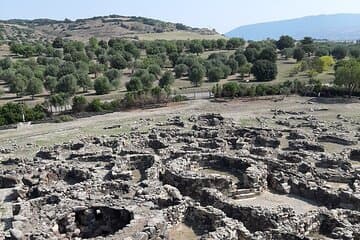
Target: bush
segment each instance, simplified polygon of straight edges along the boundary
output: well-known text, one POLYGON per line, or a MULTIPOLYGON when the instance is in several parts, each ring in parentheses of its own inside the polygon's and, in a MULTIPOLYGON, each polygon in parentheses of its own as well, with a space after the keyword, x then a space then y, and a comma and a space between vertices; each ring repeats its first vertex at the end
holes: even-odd
POLYGON ((74 119, 72 116, 68 115, 62 115, 58 117, 57 117, 55 121, 56 123, 67 122, 73 121, 74 119))
POLYGON ((94 100, 90 102, 87 108, 87 111, 92 112, 102 112, 103 110, 103 106, 100 100, 101 99, 94 99, 94 100))
POLYGON ((222 88, 222 96, 225 97, 230 97, 234 98, 237 94, 239 91, 239 85, 235 82, 229 82, 225 84, 224 84, 222 88))

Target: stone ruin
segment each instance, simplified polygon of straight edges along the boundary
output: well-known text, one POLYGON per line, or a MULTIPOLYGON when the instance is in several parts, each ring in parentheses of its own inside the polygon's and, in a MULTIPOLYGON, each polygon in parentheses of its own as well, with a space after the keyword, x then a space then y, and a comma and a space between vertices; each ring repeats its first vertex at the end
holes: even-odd
POLYGON ((2 162, 0 181, 1 210, 0 239, 122 239, 126 240, 191 239, 211 240, 230 239, 252 240, 261 239, 293 240, 302 239, 360 239, 360 150, 357 146, 359 136, 356 132, 344 134, 345 124, 322 122, 304 113, 278 111, 274 112, 274 120, 279 128, 258 128, 242 127, 218 114, 205 114, 184 119, 178 116, 153 125, 153 129, 148 132, 133 131, 108 137, 91 137, 40 150, 32 159, 7 159, 2 162), (344 148, 340 153, 329 153, 323 143, 338 144, 344 148), (174 234, 178 226, 187 226, 181 236, 174 234))

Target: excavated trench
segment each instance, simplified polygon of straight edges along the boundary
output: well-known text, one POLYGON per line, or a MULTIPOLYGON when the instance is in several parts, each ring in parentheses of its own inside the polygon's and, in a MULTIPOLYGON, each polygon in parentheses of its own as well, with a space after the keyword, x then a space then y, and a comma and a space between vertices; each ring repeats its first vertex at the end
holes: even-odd
POLYGON ((80 230, 80 238, 92 238, 101 236, 104 237, 113 234, 122 229, 134 218, 133 213, 125 209, 117 209, 106 207, 93 207, 82 210, 75 211, 75 221, 76 225, 80 230))

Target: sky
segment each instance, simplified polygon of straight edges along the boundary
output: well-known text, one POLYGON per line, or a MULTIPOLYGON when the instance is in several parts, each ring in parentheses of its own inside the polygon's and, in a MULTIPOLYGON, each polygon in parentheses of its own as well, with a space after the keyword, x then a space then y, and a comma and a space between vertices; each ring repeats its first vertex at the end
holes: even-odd
POLYGON ((250 24, 277 20, 288 19, 311 15, 343 13, 360 13, 360 0, 12 0, 2 2, 0 9, 0 19, 6 19, 21 18, 25 19, 46 18, 61 20, 65 18, 75 19, 114 14, 129 16, 138 16, 149 17, 174 22, 179 22, 194 27, 201 27, 214 28, 221 33, 225 33, 239 26, 250 24))

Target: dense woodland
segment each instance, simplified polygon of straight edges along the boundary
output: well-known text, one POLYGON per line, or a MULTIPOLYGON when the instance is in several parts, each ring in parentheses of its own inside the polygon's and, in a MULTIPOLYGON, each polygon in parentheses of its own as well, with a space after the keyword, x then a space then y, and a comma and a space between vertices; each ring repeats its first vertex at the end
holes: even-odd
POLYGON ((224 84, 214 84, 212 91, 216 97, 236 97, 287 94, 338 96, 348 96, 357 95, 360 79, 360 45, 347 43, 317 42, 308 37, 298 42, 288 36, 283 36, 278 40, 248 41, 238 38, 211 40, 138 41, 119 39, 113 39, 106 41, 92 38, 86 43, 58 38, 51 42, 8 42, 11 55, 0 60, 0 79, 4 81, 9 88, 9 92, 19 97, 28 96, 32 97, 45 96, 44 103, 33 108, 18 104, 10 103, 0 107, 0 126, 21 121, 24 113, 26 121, 39 120, 51 115, 53 109, 62 109, 66 111, 68 106, 72 105, 72 112, 91 111, 112 111, 121 108, 154 103, 183 100, 184 97, 174 95, 172 85, 179 79, 188 79, 194 88, 200 87, 205 82, 216 83, 231 76, 238 76, 239 81, 230 81, 224 84), (303 73, 308 76, 308 81, 287 81, 279 83, 271 83, 278 75, 277 59, 293 59, 297 61, 290 73, 292 75, 303 73), (124 98, 106 102, 95 99, 89 103, 83 94, 91 91, 100 96, 118 90, 124 75, 129 76, 125 84, 127 92, 124 98), (335 82, 325 84, 317 79, 317 75, 334 68, 335 82), (205 52, 211 52, 205 59, 202 54, 205 52))

